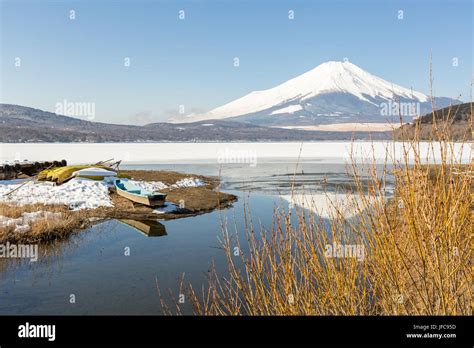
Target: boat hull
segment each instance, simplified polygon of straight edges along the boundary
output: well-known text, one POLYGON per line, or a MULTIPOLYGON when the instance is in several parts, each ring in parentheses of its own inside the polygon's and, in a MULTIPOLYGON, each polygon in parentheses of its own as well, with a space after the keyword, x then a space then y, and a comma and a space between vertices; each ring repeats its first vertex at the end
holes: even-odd
POLYGON ((161 199, 152 199, 149 197, 144 197, 129 193, 120 189, 117 189, 117 194, 134 202, 137 203, 153 207, 156 207, 163 206, 165 202, 165 198, 161 199))
POLYGON ((118 179, 115 184, 117 194, 127 199, 136 203, 146 205, 152 207, 159 207, 164 205, 166 200, 166 194, 157 193, 157 194, 147 192, 143 190, 140 190, 141 193, 139 194, 134 193, 120 187, 120 182, 118 179))

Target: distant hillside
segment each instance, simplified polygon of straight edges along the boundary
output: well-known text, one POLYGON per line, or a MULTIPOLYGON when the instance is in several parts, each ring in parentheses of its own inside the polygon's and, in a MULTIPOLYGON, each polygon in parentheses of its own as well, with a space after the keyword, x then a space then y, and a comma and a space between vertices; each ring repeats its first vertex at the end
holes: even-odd
POLYGON ((86 121, 70 117, 59 115, 41 110, 17 105, 0 104, 0 142, 102 142, 125 141, 135 141, 152 137, 154 132, 149 132, 141 127, 135 126, 117 125, 86 121))
MULTIPOLYGON (((180 124, 158 123, 141 126, 122 125, 93 122, 55 114, 32 108, 17 105, 5 104, 0 104, 0 142, 20 143, 25 142, 203 142, 226 141, 302 141, 351 139, 354 135, 356 139, 367 139, 370 135, 366 132, 332 132, 293 130, 267 127, 225 120, 211 122, 207 121, 180 124)), ((384 132, 370 134, 372 138, 387 138, 390 133, 384 132)))
POLYGON ((412 123, 403 126, 395 131, 394 135, 396 139, 402 139, 406 137, 413 138, 414 136, 416 127, 419 127, 420 138, 424 140, 433 139, 437 137, 433 135, 433 122, 435 121, 440 126, 447 122, 450 129, 452 140, 460 140, 464 139, 468 140, 472 140, 472 120, 473 103, 464 103, 440 109, 425 115, 419 118, 412 123))

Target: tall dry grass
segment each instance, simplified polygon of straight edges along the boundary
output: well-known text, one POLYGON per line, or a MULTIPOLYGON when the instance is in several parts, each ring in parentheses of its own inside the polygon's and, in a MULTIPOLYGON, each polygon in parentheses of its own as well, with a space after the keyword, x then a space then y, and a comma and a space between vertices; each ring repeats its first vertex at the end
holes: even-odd
MULTIPOLYGON (((400 145, 401 154, 394 155, 395 148, 387 148, 387 157, 381 171, 373 157, 366 158, 363 165, 353 157, 349 171, 354 179, 354 187, 348 191, 348 201, 356 215, 348 219, 341 204, 334 203, 332 218, 327 226, 319 217, 300 208, 286 210, 282 207, 275 210, 274 221, 271 229, 255 228, 249 211, 245 211, 246 223, 246 245, 240 245, 238 237, 223 223, 222 245, 227 261, 227 271, 223 276, 212 268, 206 286, 197 291, 189 284, 188 291, 195 313, 200 315, 471 315, 471 274, 472 168, 471 157, 462 159, 455 151, 450 138, 450 129, 435 122, 433 132, 437 140, 430 141, 428 154, 423 155, 418 137, 408 139, 400 145), (339 248, 331 253, 329 246, 339 248)), ((469 142, 463 142, 462 146, 472 146, 469 142)))
POLYGON ((50 242, 54 240, 63 239, 67 237, 79 229, 86 226, 88 214, 83 212, 71 211, 65 205, 55 205, 33 204, 21 206, 4 203, 0 203, 0 216, 15 218, 20 218, 24 212, 28 213, 41 211, 58 214, 58 218, 41 218, 28 224, 30 229, 26 231, 16 231, 12 226, 8 227, 0 226, 0 245, 7 242, 14 243, 29 243, 50 242))

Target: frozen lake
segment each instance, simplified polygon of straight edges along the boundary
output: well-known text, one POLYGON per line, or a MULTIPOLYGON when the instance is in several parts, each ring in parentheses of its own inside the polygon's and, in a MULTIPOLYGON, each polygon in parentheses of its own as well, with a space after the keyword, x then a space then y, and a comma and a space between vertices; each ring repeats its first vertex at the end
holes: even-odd
MULTIPOLYGON (((299 143, 294 142, 278 143, 63 143, 23 143, 19 144, 5 143, 0 144, 0 162, 18 160, 54 160, 67 159, 69 164, 92 163, 113 158, 117 160, 122 160, 124 164, 183 163, 246 163, 255 167, 258 163, 278 161, 290 162, 315 160, 330 163, 344 163, 350 158, 351 146, 355 158, 367 158, 373 155, 380 162, 384 161, 387 148, 391 155, 400 158, 404 152, 402 143, 385 141, 369 142, 339 142, 324 141, 299 143)), ((463 161, 469 162, 470 145, 454 144, 455 155, 462 154, 463 161)), ((422 157, 431 152, 430 144, 421 142, 420 147, 422 157)), ((431 158, 439 159, 439 152, 436 145, 431 158)))

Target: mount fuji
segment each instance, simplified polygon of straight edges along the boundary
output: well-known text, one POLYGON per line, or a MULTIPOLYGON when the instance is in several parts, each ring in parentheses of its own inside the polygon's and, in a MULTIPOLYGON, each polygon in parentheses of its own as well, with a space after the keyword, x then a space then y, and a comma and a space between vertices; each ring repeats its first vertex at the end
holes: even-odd
MULTIPOLYGON (((350 62, 328 61, 307 72, 270 89, 252 92, 238 99, 203 114, 192 114, 182 117, 174 117, 168 121, 175 123, 186 123, 207 120, 220 120, 225 119, 267 126, 306 126, 323 124, 359 122, 399 122, 400 113, 405 123, 432 110, 431 98, 420 92, 397 85, 371 74, 350 62)), ((437 108, 460 103, 459 101, 449 98, 442 97, 433 99, 437 108)))

